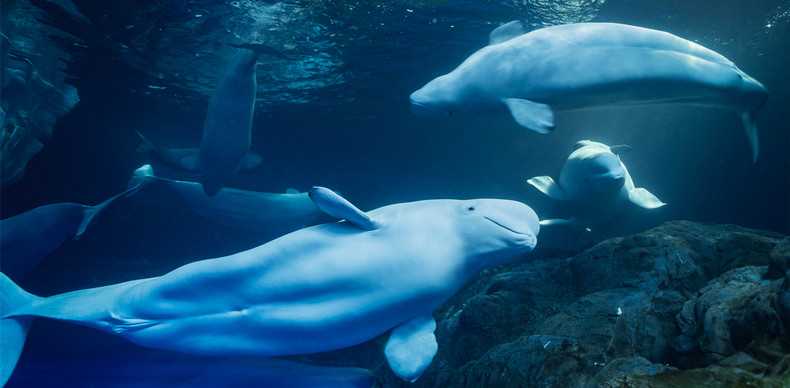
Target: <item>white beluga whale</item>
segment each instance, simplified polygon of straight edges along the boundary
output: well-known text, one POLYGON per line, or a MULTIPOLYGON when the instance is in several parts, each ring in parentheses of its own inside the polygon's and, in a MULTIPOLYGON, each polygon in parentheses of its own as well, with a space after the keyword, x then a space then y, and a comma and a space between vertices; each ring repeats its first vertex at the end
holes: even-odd
POLYGON ((630 146, 611 146, 588 140, 583 140, 576 143, 574 149, 561 168, 558 183, 548 176, 540 176, 529 179, 527 182, 551 198, 560 201, 573 217, 569 219, 549 219, 541 221, 541 225, 552 225, 563 224, 580 229, 606 220, 616 215, 630 202, 647 209, 653 209, 666 205, 646 189, 636 187, 627 169, 620 159, 619 154, 630 151, 630 146))
POLYGON ((258 44, 233 45, 241 49, 235 54, 215 89, 209 103, 204 124, 203 133, 198 157, 204 191, 210 196, 215 195, 237 171, 247 158, 250 149, 252 124, 257 86, 256 77, 256 62, 261 54, 267 54, 285 59, 289 58, 270 47, 258 44))
POLYGON ((95 206, 91 206, 75 203, 57 203, 40 206, 21 214, 0 220, 0 271, 14 279, 20 278, 33 268, 45 257, 69 239, 77 241, 95 221, 102 212, 119 198, 131 196, 148 182, 139 181, 130 186, 124 191, 95 206))
POLYGON ((474 53, 451 72, 431 81, 410 95, 411 108, 418 117, 435 117, 466 111, 506 106, 519 125, 540 133, 546 133, 554 129, 554 111, 609 108, 664 103, 680 103, 729 109, 740 114, 752 151, 754 162, 759 154, 757 132, 753 117, 769 97, 765 87, 723 56, 698 44, 665 32, 615 23, 586 23, 562 25, 543 28, 525 34, 520 22, 511 22, 491 32, 490 45, 474 53))
POLYGON ((161 276, 77 291, 42 298, 27 293, 5 276, 0 274, 0 322, 3 350, 0 355, 0 384, 8 380, 21 351, 29 325, 36 316, 57 319, 113 333, 141 346, 202 355, 246 355, 273 356, 312 353, 342 348, 365 342, 391 330, 384 354, 395 374, 407 381, 415 381, 430 363, 437 350, 432 311, 454 294, 478 271, 508 262, 534 249, 540 226, 536 213, 524 203, 501 199, 431 200, 394 204, 364 213, 328 189, 316 187, 310 193, 317 206, 344 220, 302 229, 250 250, 220 258, 196 261, 161 276))
POLYGON ((331 217, 320 211, 309 197, 308 193, 291 190, 285 193, 268 193, 223 187, 213 198, 204 193, 201 183, 163 178, 155 175, 153 168, 149 165, 145 165, 135 170, 129 186, 137 186, 141 180, 163 186, 190 209, 204 218, 235 229, 251 231, 273 236, 283 235, 304 227, 332 221, 331 217))

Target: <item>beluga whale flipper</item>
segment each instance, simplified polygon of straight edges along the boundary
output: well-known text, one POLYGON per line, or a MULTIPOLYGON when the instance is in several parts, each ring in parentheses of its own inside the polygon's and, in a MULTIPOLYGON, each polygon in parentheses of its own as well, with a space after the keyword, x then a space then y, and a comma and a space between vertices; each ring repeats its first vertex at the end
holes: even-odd
POLYGON ((21 352, 31 320, 42 317, 66 321, 113 333, 142 346, 194 354, 279 356, 321 352, 356 345, 391 331, 384 353, 395 374, 407 381, 415 381, 430 363, 437 350, 432 311, 457 292, 476 272, 508 262, 534 249, 540 227, 538 217, 530 207, 517 201, 496 199, 451 200, 443 199, 394 204, 363 212, 327 188, 314 188, 312 197, 319 209, 326 209, 346 220, 301 229, 255 248, 232 255, 189 263, 161 276, 44 297, 30 295, 5 276, 0 274, 0 330, 3 334, 3 350, 0 354, 0 383, 7 381, 21 352))
MULTIPOLYGON (((231 60, 227 69, 214 91, 207 110, 199 153, 199 162, 203 187, 207 195, 214 196, 236 172, 247 158, 249 153, 251 140, 251 130, 257 86, 256 81, 256 63, 261 54, 273 55, 285 59, 291 59, 271 47, 257 44, 245 44, 243 45, 231 45, 240 49, 231 60)), ((254 163, 256 159, 252 159, 247 162, 254 163)))
POLYGON ((510 22, 491 33, 489 45, 474 53, 454 70, 429 82, 410 96, 412 110, 418 117, 438 117, 456 112, 505 106, 519 125, 540 133, 551 132, 554 127, 554 111, 609 108, 650 104, 675 103, 723 108, 737 112, 741 116, 755 162, 759 154, 758 141, 754 117, 768 98, 768 92, 764 86, 723 56, 702 46, 666 32, 615 23, 581 23, 547 27, 524 34, 518 22, 510 22))
POLYGON ((563 205, 572 215, 572 219, 553 219, 541 220, 541 225, 553 225, 564 224, 579 229, 607 220, 622 210, 626 203, 630 202, 647 209, 653 209, 666 205, 646 189, 636 187, 627 169, 620 159, 620 154, 630 151, 630 147, 623 145, 610 147, 605 144, 583 139, 577 143, 561 169, 558 184, 550 176, 540 176, 529 179, 527 182, 551 198, 562 201, 563 205))

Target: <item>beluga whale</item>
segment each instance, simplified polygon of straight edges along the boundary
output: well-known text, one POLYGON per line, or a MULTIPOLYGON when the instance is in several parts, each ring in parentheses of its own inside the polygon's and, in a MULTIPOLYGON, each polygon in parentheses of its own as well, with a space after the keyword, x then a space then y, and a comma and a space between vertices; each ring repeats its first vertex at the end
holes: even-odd
POLYGON ((0 384, 8 380, 22 349, 29 326, 36 317, 56 319, 111 332, 141 346, 202 355, 230 355, 273 356, 315 353, 352 346, 390 332, 383 353, 395 374, 406 381, 416 381, 432 360, 438 348, 432 311, 454 294, 477 272, 512 260, 534 249, 540 227, 537 215, 529 206, 517 201, 497 199, 450 200, 441 199, 392 204, 365 213, 329 189, 315 186, 309 194, 318 208, 342 221, 304 228, 247 251, 218 258, 192 262, 163 275, 45 297, 29 294, 4 275, 0 275, 0 326, 3 350, 0 354, 0 384))
POLYGON ((739 113, 751 147, 754 163, 759 155, 757 129, 753 118, 768 98, 768 91, 762 84, 742 71, 732 62, 720 54, 695 43, 662 31, 615 23, 583 23, 552 26, 526 33, 522 23, 515 21, 496 28, 489 37, 490 44, 471 55, 453 71, 432 80, 410 95, 411 109, 417 117, 439 117, 459 112, 493 108, 505 106, 520 126, 541 133, 548 133, 554 129, 554 111, 612 108, 653 104, 687 104, 727 109, 739 113))
POLYGON ((277 237, 305 227, 334 220, 318 209, 307 193, 290 189, 284 193, 275 193, 261 192, 224 187, 213 197, 207 196, 203 190, 201 184, 196 182, 167 179, 156 175, 151 165, 143 165, 135 171, 127 187, 136 187, 142 182, 150 182, 162 187, 197 214, 207 219, 234 229, 252 231, 264 235, 277 237))
POLYGON ((608 220, 624 209, 625 205, 630 202, 646 209, 654 209, 666 205, 646 189, 636 187, 626 167, 620 159, 619 155, 631 150, 627 145, 612 146, 588 140, 582 140, 575 144, 574 149, 561 168, 558 183, 548 176, 531 177, 527 182, 551 198, 561 201, 563 205, 573 216, 569 219, 546 219, 540 221, 541 225, 566 225, 574 229, 581 229, 608 220))
POLYGON ((75 203, 57 203, 40 206, 26 212, 0 220, 0 271, 13 279, 18 279, 25 275, 50 253, 69 240, 76 241, 94 224, 101 213, 119 199, 133 195, 149 182, 140 180, 128 185, 126 190, 111 197, 98 205, 91 206, 75 203))
POLYGON ((242 45, 230 45, 240 49, 231 60, 224 74, 216 87, 210 100, 205 119, 202 138, 198 155, 203 187, 207 195, 214 196, 239 169, 248 157, 251 143, 251 131, 257 86, 256 79, 256 64, 260 55, 265 54, 271 55, 284 59, 291 59, 272 48, 258 44, 244 44, 242 45))

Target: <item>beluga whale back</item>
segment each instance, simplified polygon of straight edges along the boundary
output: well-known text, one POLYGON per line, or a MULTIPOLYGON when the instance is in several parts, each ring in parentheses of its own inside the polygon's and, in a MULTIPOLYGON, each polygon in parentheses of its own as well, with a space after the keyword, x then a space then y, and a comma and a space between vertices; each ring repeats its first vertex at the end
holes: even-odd
POLYGON ((410 96, 412 110, 418 117, 436 117, 465 111, 506 106, 519 125, 540 133, 550 132, 554 127, 554 111, 608 108, 652 104, 677 103, 723 108, 737 112, 741 117, 756 162, 759 152, 754 116, 768 99, 768 92, 764 86, 723 56, 700 45, 666 32, 616 23, 581 23, 548 27, 525 33, 521 22, 511 22, 500 27, 490 34, 490 45, 474 53, 454 70, 429 82, 410 96))
POLYGON ((363 343, 391 330, 384 352, 393 371, 404 380, 415 381, 429 365, 438 348, 432 311, 454 294, 477 272, 510 261, 534 249, 540 227, 536 213, 524 203, 500 199, 431 200, 394 204, 364 213, 328 189, 316 187, 309 193, 318 208, 344 220, 302 229, 250 250, 224 257, 190 263, 161 276, 77 291, 42 298, 27 293, 0 273, 0 329, 3 335, 3 350, 0 354, 0 385, 8 379, 22 350, 29 325, 36 316, 57 319, 116 334, 142 346, 194 354, 278 356, 321 352, 363 343))

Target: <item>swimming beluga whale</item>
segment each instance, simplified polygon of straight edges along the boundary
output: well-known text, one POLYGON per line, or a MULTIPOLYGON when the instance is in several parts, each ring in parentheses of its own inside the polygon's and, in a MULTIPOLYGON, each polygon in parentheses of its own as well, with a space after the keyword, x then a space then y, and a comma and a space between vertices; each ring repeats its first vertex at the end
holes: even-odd
POLYGON ((525 33, 519 21, 504 24, 490 34, 490 45, 474 53, 450 73, 434 79, 410 95, 411 108, 418 117, 437 117, 457 112, 506 106, 519 125, 540 133, 550 132, 554 127, 554 111, 609 108, 650 104, 677 103, 722 108, 737 112, 741 116, 755 162, 759 153, 757 132, 754 117, 768 98, 768 92, 764 86, 723 56, 698 44, 665 32, 616 23, 581 23, 548 27, 525 33))
POLYGON ((307 192, 298 192, 290 189, 285 193, 273 193, 253 191, 224 187, 213 197, 209 197, 204 191, 200 183, 169 179, 157 176, 151 165, 143 165, 135 171, 129 183, 129 187, 138 186, 141 181, 154 183, 154 186, 162 186, 198 215, 231 228, 250 231, 277 237, 305 227, 332 221, 331 217, 319 210, 310 198, 307 192))
POLYGON ((591 225, 602 222, 614 216, 623 209, 629 201, 645 209, 653 209, 666 205, 646 189, 636 187, 627 169, 620 159, 620 154, 630 151, 630 147, 623 145, 610 147, 602 143, 587 140, 583 140, 576 143, 573 151, 562 166, 557 184, 550 176, 540 176, 529 179, 527 182, 551 198, 561 201, 563 205, 573 216, 569 219, 551 219, 541 220, 541 225, 554 225, 563 224, 578 229, 582 229, 591 225))
POLYGON ((0 327, 3 349, 0 353, 0 384, 8 379, 21 352, 30 323, 38 316, 79 324, 115 334, 146 347, 203 355, 247 355, 270 356, 302 354, 338 349, 365 342, 391 330, 383 352, 394 373, 406 381, 415 381, 430 363, 438 348, 432 311, 458 291, 476 272, 505 263, 534 249, 540 227, 538 217, 530 207, 517 201, 494 199, 452 200, 442 199, 392 204, 365 213, 326 188, 314 187, 309 194, 319 207, 344 220, 302 229, 252 249, 232 255, 190 263, 161 276, 71 292, 42 298, 27 293, 5 276, 0 274, 0 327))
POLYGON ((258 44, 233 45, 241 50, 235 54, 215 89, 208 106, 199 153, 199 162, 203 187, 207 195, 214 196, 236 172, 241 167, 249 152, 251 140, 251 130, 256 94, 256 63, 260 55, 266 54, 285 59, 289 58, 270 47, 258 44))

